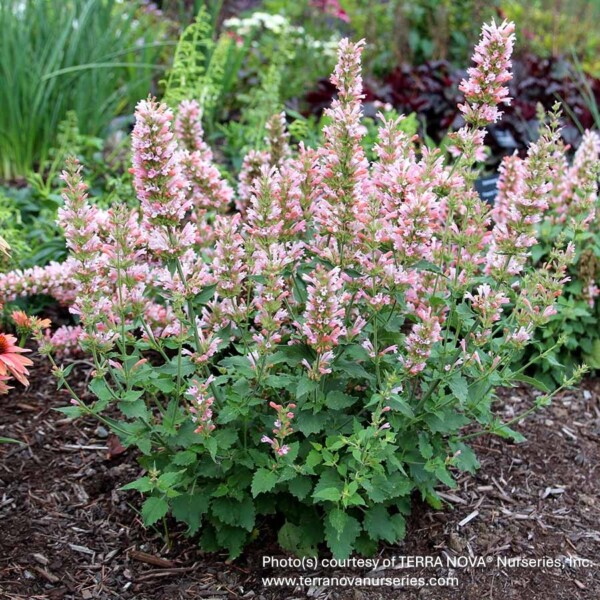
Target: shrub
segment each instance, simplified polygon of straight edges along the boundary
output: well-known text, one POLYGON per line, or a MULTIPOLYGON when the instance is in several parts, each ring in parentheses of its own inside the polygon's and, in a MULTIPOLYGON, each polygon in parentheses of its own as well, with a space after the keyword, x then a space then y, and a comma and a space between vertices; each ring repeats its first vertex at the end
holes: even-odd
MULTIPOLYGON (((172 111, 151 99, 139 103, 133 135, 133 179, 140 211, 116 205, 106 213, 89 203, 80 167, 72 160, 63 176, 66 184, 60 218, 68 245, 72 308, 84 330, 82 342, 96 364, 90 388, 97 400, 85 405, 68 384, 68 370, 54 366, 59 381, 72 395, 72 405, 63 409, 68 416, 93 415, 113 428, 125 446, 138 448, 146 474, 125 487, 146 494, 141 516, 149 526, 170 513, 201 538, 202 548, 238 555, 269 515, 279 527, 279 543, 297 554, 311 554, 324 541, 337 557, 374 551, 378 542, 401 540, 413 491, 439 507, 438 485, 454 486, 455 471, 473 471, 479 466, 467 439, 489 432, 519 441, 523 437, 510 426, 552 398, 552 393, 539 395, 525 412, 504 423, 492 408, 495 387, 525 380, 524 369, 511 366, 530 341, 534 330, 554 314, 574 247, 555 247, 542 267, 533 270, 528 250, 536 243, 535 229, 561 182, 562 156, 555 116, 521 164, 518 193, 507 196, 506 216, 491 227, 490 210, 473 188, 487 124, 497 122, 507 98, 513 25, 486 25, 468 79, 460 84, 467 100, 460 107, 467 124, 451 137, 457 159, 448 165, 439 151, 416 150, 412 139, 401 131, 401 119, 383 120, 371 165, 362 147, 360 55, 363 45, 342 40, 332 81, 339 91, 329 110, 321 148, 291 151, 281 119, 270 120, 268 150, 248 156, 243 166, 235 214, 227 214, 234 194, 212 163, 212 153, 203 141, 197 103, 183 102, 175 121, 172 111), (118 419, 104 413, 110 405, 121 411, 118 419)), ((39 335, 43 353, 52 355, 52 344, 39 335)))
MULTIPOLYGON (((563 183, 557 191, 549 210, 539 228, 538 243, 532 250, 534 262, 541 264, 548 259, 551 249, 561 238, 575 243, 576 257, 568 269, 569 279, 558 302, 558 312, 550 318, 546 326, 538 331, 537 336, 543 359, 536 364, 535 375, 549 386, 559 382, 580 363, 584 362, 594 369, 600 369, 600 335, 597 324, 600 317, 600 212, 596 191, 598 172, 597 164, 600 153, 600 138, 597 133, 586 132, 570 166, 565 163, 563 183), (562 337, 560 346, 555 347, 555 340, 562 337)), ((519 168, 519 158, 513 157, 505 160, 501 178, 501 186, 510 185, 515 169, 519 168)), ((501 205, 506 194, 501 193, 499 200, 501 205)))

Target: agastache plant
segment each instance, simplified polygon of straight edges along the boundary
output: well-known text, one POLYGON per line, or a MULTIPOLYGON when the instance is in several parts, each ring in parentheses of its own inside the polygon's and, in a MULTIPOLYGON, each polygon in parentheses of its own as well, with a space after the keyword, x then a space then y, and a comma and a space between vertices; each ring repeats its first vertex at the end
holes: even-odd
MULTIPOLYGON (((67 415, 92 414, 108 423, 126 447, 138 447, 146 474, 126 487, 147 494, 141 514, 148 525, 170 513, 200 535, 202 547, 238 556, 265 515, 280 515, 279 543, 292 552, 310 555, 324 541, 336 556, 373 552, 380 541, 391 543, 403 538, 412 492, 439 507, 438 486, 453 486, 456 471, 474 471, 479 464, 466 440, 488 433, 523 439, 511 426, 549 400, 556 391, 538 396, 524 413, 505 423, 494 413, 495 388, 524 380, 529 363, 515 367, 537 328, 551 318, 565 282, 574 247, 558 245, 540 268, 534 270, 530 252, 536 241, 536 228, 559 194, 584 195, 593 192, 579 159, 573 167, 583 174, 567 193, 559 166, 564 155, 554 118, 525 158, 505 165, 501 207, 493 213, 473 188, 487 126, 500 118, 498 107, 506 102, 514 28, 510 23, 486 25, 465 90, 465 128, 454 137, 459 156, 448 162, 440 151, 419 146, 399 130, 399 120, 383 120, 371 165, 363 148, 361 54, 364 44, 342 40, 332 81, 338 90, 320 148, 291 150, 280 114, 270 122, 268 149, 245 160, 233 214, 228 189, 213 168, 193 103, 182 103, 176 116, 165 105, 151 99, 139 103, 133 135, 133 176, 141 210, 131 212, 115 205, 107 214, 96 211, 89 203, 79 167, 72 161, 65 174, 65 207, 61 215, 75 272, 73 309, 79 317, 95 367, 91 388, 98 400, 86 405, 69 385, 63 369, 54 368, 60 382, 73 396, 67 415), (124 416, 120 421, 102 415, 114 403, 124 416)), ((571 385, 583 369, 562 384, 571 385)), ((51 341, 43 346, 52 359, 51 341)))
MULTIPOLYGON (((535 365, 535 375, 549 386, 559 383, 583 361, 594 369, 600 369, 600 334, 596 325, 600 314, 600 229, 599 225, 600 207, 598 202, 597 187, 599 172, 600 138, 596 132, 586 131, 571 164, 566 160, 563 143, 557 142, 550 160, 554 162, 554 174, 548 208, 537 228, 537 235, 530 250, 539 268, 535 271, 542 277, 547 271, 546 264, 560 264, 564 273, 563 284, 557 308, 545 308, 545 315, 550 318, 533 334, 542 350, 542 357, 535 365), (562 342, 556 349, 553 340, 560 338, 562 342), (557 246, 565 248, 563 253, 557 251, 557 246), (563 254, 569 255, 569 261, 564 261, 563 254)), ((507 184, 525 190, 526 178, 519 173, 512 175, 513 183, 508 184, 506 169, 502 176, 507 184)), ((556 116, 550 115, 550 128, 555 127, 556 116)), ((533 359, 531 346, 525 351, 533 359)), ((552 286, 546 285, 539 289, 552 290, 552 286)))

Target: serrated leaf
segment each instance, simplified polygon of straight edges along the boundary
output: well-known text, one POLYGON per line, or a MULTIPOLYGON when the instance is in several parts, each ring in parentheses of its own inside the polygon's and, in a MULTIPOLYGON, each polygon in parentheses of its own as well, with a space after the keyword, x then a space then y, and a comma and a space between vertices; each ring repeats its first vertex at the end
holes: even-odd
POLYGON ((312 488, 312 481, 310 477, 302 476, 298 476, 293 479, 289 481, 288 486, 290 493, 300 500, 302 500, 307 497, 310 492, 312 488))
POLYGON ((181 474, 185 471, 179 471, 173 472, 167 472, 160 475, 157 482, 158 486, 161 490, 165 490, 171 487, 181 479, 181 474))
POLYGON ((211 300, 214 296, 215 291, 217 286, 214 284, 206 287, 195 297, 195 302, 201 304, 205 304, 211 300))
POLYGON ((278 475, 270 469, 261 468, 256 471, 253 477, 252 482, 251 490, 253 497, 256 497, 258 494, 268 492, 274 488, 278 481, 278 475))
POLYGON ((335 487, 330 487, 328 488, 323 488, 313 493, 313 498, 316 500, 331 501, 336 502, 340 500, 342 496, 342 491, 335 487))
POLYGON ((457 485, 456 481, 454 480, 448 470, 442 464, 435 469, 435 473, 436 477, 446 485, 451 488, 455 488, 457 485))
POLYGON ((342 372, 352 378, 360 379, 373 380, 374 378, 363 366, 357 363, 346 360, 339 360, 335 366, 335 372, 342 372))
POLYGON ((327 415, 323 412, 314 414, 308 411, 300 411, 297 415, 295 421, 296 426, 295 428, 306 436, 320 432, 324 427, 327 420, 327 415))
POLYGON ((459 373, 455 373, 451 378, 448 383, 449 386, 454 396, 462 403, 466 402, 468 397, 468 384, 466 379, 459 373))
POLYGON ((232 526, 241 527, 249 531, 253 528, 255 521, 255 510, 254 505, 251 499, 247 497, 240 501, 225 497, 214 499, 211 505, 211 509, 213 513, 218 519, 224 523, 232 526))
POLYGON ((341 391, 335 390, 328 393, 326 399, 325 403, 327 407, 333 410, 342 410, 350 407, 357 402, 358 398, 349 395, 341 391))
POLYGON ((390 524, 394 530, 395 536, 394 542, 398 542, 404 538, 406 533, 406 522, 404 516, 401 514, 393 514, 390 519, 390 524))
POLYGON ((281 528, 278 533, 278 541, 281 547, 291 552, 297 556, 315 556, 317 553, 317 548, 315 544, 311 544, 308 538, 307 531, 302 527, 286 522, 281 528))
POLYGON ((171 500, 173 516, 179 521, 188 525, 190 535, 196 533, 200 527, 202 516, 207 512, 209 503, 209 498, 207 494, 183 494, 171 500))
POLYGON ((365 513, 363 525, 364 529, 371 539, 376 540, 383 540, 391 543, 395 542, 397 538, 396 533, 390 525, 390 516, 387 509, 381 505, 376 505, 371 508, 365 513))
POLYGON ((186 466, 192 464, 198 460, 198 455, 194 452, 190 450, 181 451, 176 453, 173 457, 173 463, 179 466, 186 466))
POLYGON ((547 385, 543 382, 538 379, 522 374, 516 374, 514 377, 515 380, 525 383, 545 393, 550 393, 551 391, 547 385))
POLYGON ((135 419, 140 419, 145 421, 149 420, 150 414, 143 399, 138 399, 133 401, 121 402, 118 405, 119 410, 128 418, 135 419))
POLYGON ((248 536, 248 533, 239 527, 232 527, 224 525, 216 527, 216 535, 218 543, 228 550, 230 559, 237 558, 241 553, 248 536))
POLYGON ((454 455, 452 462, 457 468, 474 474, 480 465, 475 454, 471 448, 464 443, 451 441, 449 445, 454 455))
POLYGON ((81 408, 77 406, 68 406, 64 407, 53 409, 64 414, 70 419, 74 419, 78 418, 82 416, 83 412, 81 408))
POLYGON ((296 392, 296 398, 300 399, 317 389, 319 385, 317 381, 310 379, 307 377, 302 377, 299 381, 297 385, 296 392))
POLYGON ((142 506, 141 513, 145 526, 149 526, 155 523, 166 515, 169 507, 167 502, 165 499, 156 497, 150 497, 145 500, 142 506))
POLYGON ((339 509, 333 509, 328 514, 325 520, 325 538, 328 546, 336 559, 340 559, 347 558, 351 553, 354 547, 354 543, 361 531, 361 526, 358 520, 339 509))
POLYGON ((341 479, 338 475, 335 470, 325 470, 321 475, 318 482, 315 487, 313 494, 313 498, 317 497, 316 495, 323 490, 330 488, 334 488, 338 490, 341 498, 341 496, 344 485, 343 481, 341 479))
POLYGON ((506 439, 511 439, 517 443, 521 443, 527 440, 521 433, 514 430, 507 425, 499 421, 498 421, 492 425, 492 433, 506 439))
POLYGON ((415 416, 413 409, 410 406, 407 400, 399 396, 395 395, 391 395, 388 401, 388 404, 392 410, 397 411, 412 420, 415 416))
POLYGON ((89 385, 90 390, 98 399, 108 401, 114 396, 104 380, 99 378, 93 380, 89 385))
POLYGON ((421 456, 426 459, 430 459, 433 455, 433 448, 429 440, 427 435, 425 433, 421 432, 418 437, 419 438, 418 445, 421 456))

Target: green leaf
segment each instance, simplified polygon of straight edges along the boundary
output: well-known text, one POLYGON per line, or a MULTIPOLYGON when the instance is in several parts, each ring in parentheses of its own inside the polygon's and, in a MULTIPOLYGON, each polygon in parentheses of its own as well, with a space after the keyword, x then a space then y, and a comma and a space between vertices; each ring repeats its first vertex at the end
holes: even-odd
POLYGON ((162 490, 166 490, 170 488, 181 480, 181 476, 185 471, 172 471, 170 472, 166 472, 160 475, 157 482, 158 487, 162 490))
POLYGON ((143 399, 139 399, 132 401, 123 401, 118 404, 119 410, 127 417, 133 419, 140 419, 144 421, 148 421, 150 417, 150 414, 143 399))
POLYGON ((298 476, 293 479, 289 481, 288 486, 290 493, 300 500, 304 500, 308 495, 312 488, 312 481, 310 477, 304 476, 298 476))
POLYGON ((370 373, 361 365, 357 363, 346 360, 339 360, 335 365, 335 371, 344 373, 352 378, 361 379, 365 379, 370 381, 374 379, 374 376, 370 373))
POLYGON ((190 450, 181 451, 176 453, 173 457, 173 463, 179 466, 186 466, 192 464, 198 460, 198 455, 194 452, 190 450))
POLYGON ((418 447, 422 457, 426 459, 430 459, 433 455, 433 448, 427 436, 424 432, 420 432, 418 437, 419 437, 418 447))
POLYGON ((296 426, 295 428, 306 436, 320 432, 323 429, 328 416, 323 412, 315 414, 309 411, 300 411, 297 415, 295 420, 296 426))
POLYGON ((408 418, 413 419, 415 415, 407 400, 397 395, 391 395, 388 401, 388 404, 392 410, 397 411, 408 418))
POLYGON ((112 392, 103 379, 93 379, 89 386, 90 391, 99 399, 102 400, 107 401, 113 398, 112 392))
POLYGON ((216 529, 216 535, 218 543, 229 551, 229 558, 232 559, 236 558, 240 555, 248 537, 247 533, 244 529, 237 527, 230 527, 226 525, 219 525, 216 529))
POLYGON ((466 402, 468 397, 468 384, 466 379, 459 373, 455 373, 451 378, 448 383, 449 386, 454 396, 462 403, 466 402))
POLYGON ((474 474, 480 465, 475 454, 471 448, 465 444, 461 442, 450 441, 449 445, 452 451, 455 455, 452 462, 457 468, 474 474))
POLYGON ((545 393, 550 393, 551 391, 545 383, 535 378, 522 374, 518 374, 514 376, 514 380, 526 383, 539 390, 545 393))
POLYGON ((225 367, 232 372, 236 374, 236 376, 240 374, 251 379, 255 376, 255 374, 250 362, 246 356, 232 356, 223 359, 219 364, 225 367))
POLYGON ((123 394, 119 395, 118 399, 122 402, 134 402, 138 400, 143 397, 144 391, 142 390, 129 390, 123 394))
POLYGON ((432 262, 422 259, 413 264, 411 268, 421 271, 427 271, 445 276, 439 266, 432 262))
POLYGON ((215 283, 214 285, 210 285, 204 288, 195 298, 195 302, 199 304, 205 304, 211 300, 214 296, 215 291, 217 287, 215 283))
POLYGON ((160 391, 167 394, 173 391, 175 387, 175 382, 171 379, 173 378, 160 376, 152 380, 152 385, 160 391))
POLYGON ((70 419, 75 419, 80 417, 84 414, 82 409, 78 406, 68 406, 64 407, 53 409, 64 414, 70 419))
POLYGON ((500 421, 497 421, 492 425, 491 432, 503 438, 507 439, 511 439, 517 443, 521 443, 527 440, 521 433, 514 430, 505 424, 500 421))
POLYGON ((383 540, 392 543, 396 542, 403 537, 405 529, 403 516, 398 514, 391 517, 385 507, 381 505, 376 505, 368 510, 365 514, 363 526, 369 537, 375 540, 383 540))
POLYGON ((335 488, 339 492, 339 497, 341 497, 344 486, 343 482, 335 470, 332 469, 323 471, 313 492, 313 498, 318 499, 321 491, 331 488, 335 488))
POLYGON ((251 499, 247 497, 240 501, 225 497, 214 499, 211 505, 211 510, 216 517, 225 524, 237 527, 241 527, 251 532, 255 522, 255 510, 254 505, 251 499))
POLYGON ((274 488, 278 481, 278 475, 270 469, 261 468, 255 472, 252 482, 251 490, 253 497, 256 497, 258 494, 271 491, 274 488))
MULTIPOLYGON (((278 533, 278 541, 281 547, 291 552, 297 556, 317 556, 317 546, 309 540, 309 533, 305 528, 286 522, 281 528, 278 533)), ((307 524, 306 527, 312 526, 307 524)))
POLYGON ((336 559, 340 559, 347 558, 351 553, 354 547, 354 543, 361 531, 361 526, 358 520, 339 509, 333 509, 328 514, 325 520, 325 538, 328 546, 336 559))
POLYGON ((142 492, 147 492, 153 489, 154 485, 153 484, 148 476, 144 476, 136 480, 125 485, 120 488, 122 490, 136 490, 142 492))
POLYGON ((183 494, 171 500, 172 508, 172 513, 175 519, 188 525, 188 532, 193 535, 199 530, 202 516, 207 512, 209 503, 209 498, 207 494, 183 494))
POLYGON ((277 389, 289 389, 291 385, 294 380, 295 379, 288 375, 270 375, 264 379, 264 385, 277 389))
POLYGON ((331 487, 320 489, 313 493, 313 499, 318 500, 331 501, 336 502, 340 500, 342 496, 342 491, 335 487, 331 487))
POLYGON ((326 399, 325 403, 327 407, 333 410, 342 410, 350 407, 357 402, 358 398, 349 395, 343 392, 335 390, 328 393, 326 399))
POLYGON ((440 464, 435 470, 435 474, 438 479, 451 488, 455 488, 457 485, 455 480, 454 480, 449 472, 443 464, 440 464))
POLYGON ((310 473, 313 474, 313 470, 315 466, 317 466, 323 462, 323 458, 321 453, 317 449, 312 449, 307 456, 305 462, 305 466, 310 473))
POLYGON ((141 514, 142 514, 143 521, 146 526, 150 526, 165 516, 169 507, 167 502, 165 499, 156 497, 151 497, 146 499, 142 506, 141 514))
POLYGON ((312 392, 314 392, 319 386, 318 382, 307 377, 302 377, 299 381, 296 390, 296 398, 300 399, 312 392))
POLYGON ((303 360, 311 360, 311 355, 309 350, 305 346, 299 345, 294 345, 290 346, 286 346, 271 355, 269 362, 270 365, 284 363, 292 367, 300 365, 303 360))
POLYGON ((362 482, 362 486, 366 491, 369 497, 372 501, 377 503, 386 501, 395 498, 408 495, 412 490, 414 486, 410 479, 401 473, 397 472, 389 476, 385 476, 381 474, 374 475, 370 480, 366 480, 362 482))
POLYGON ((432 433, 453 433, 470 423, 470 419, 464 415, 455 411, 456 410, 448 409, 450 410, 439 411, 434 414, 426 414, 424 418, 425 421, 430 428, 432 433))
POLYGON ((390 520, 390 524, 395 533, 395 537, 394 542, 398 542, 404 538, 406 534, 406 522, 404 516, 398 513, 391 516, 390 520))

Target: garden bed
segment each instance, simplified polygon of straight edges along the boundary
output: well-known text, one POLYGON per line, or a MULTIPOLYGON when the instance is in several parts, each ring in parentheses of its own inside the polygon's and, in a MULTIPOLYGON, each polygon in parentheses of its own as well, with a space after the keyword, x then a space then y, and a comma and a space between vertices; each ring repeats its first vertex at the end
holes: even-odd
MULTIPOLYGON (((384 556, 509 556, 562 558, 565 568, 466 568, 451 573, 446 569, 397 569, 376 574, 390 576, 458 576, 459 588, 430 588, 264 589, 261 576, 295 576, 294 571, 261 569, 262 556, 282 556, 274 537, 263 524, 260 536, 238 561, 231 563, 216 555, 203 555, 176 525, 170 532, 170 549, 157 529, 144 529, 136 512, 141 502, 136 493, 119 491, 119 487, 135 478, 139 471, 133 451, 123 451, 119 444, 92 420, 69 422, 52 409, 68 402, 58 391, 46 364, 37 357, 29 389, 17 389, 1 403, 0 434, 26 441, 27 447, 8 445, 0 447, 0 527, 0 597, 31 600, 85 598, 153 599, 206 598, 394 598, 442 600, 496 598, 592 599, 600 597, 600 575, 595 567, 569 567, 573 557, 594 559, 600 554, 600 380, 588 379, 578 391, 563 393, 549 409, 530 418, 522 430, 529 440, 519 446, 487 436, 474 443, 483 467, 475 477, 461 477, 457 491, 445 490, 449 505, 441 512, 416 503, 403 544, 382 550, 384 556)), ((502 392, 505 416, 522 411, 532 400, 532 390, 524 388, 502 392)), ((85 387, 88 369, 78 365, 71 378, 82 393, 85 387)), ((323 577, 341 574, 331 568, 309 572, 323 577)), ((347 574, 365 575, 365 570, 347 574)))

